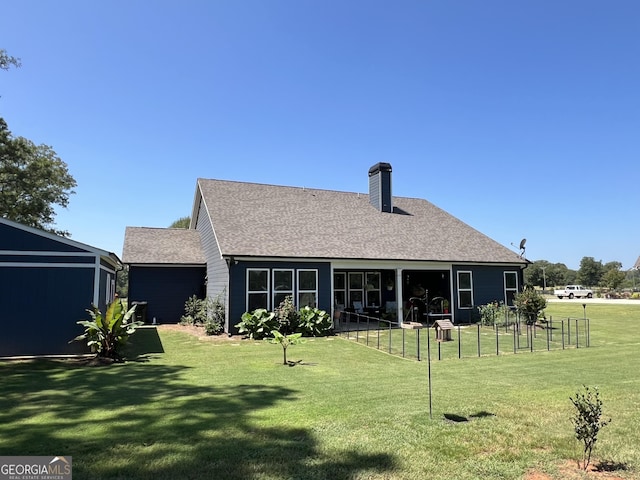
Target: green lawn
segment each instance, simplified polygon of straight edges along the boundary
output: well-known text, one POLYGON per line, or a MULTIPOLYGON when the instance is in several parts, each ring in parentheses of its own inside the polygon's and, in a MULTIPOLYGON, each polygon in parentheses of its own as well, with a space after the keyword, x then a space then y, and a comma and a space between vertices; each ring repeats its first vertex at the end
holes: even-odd
MULTIPOLYGON (((202 341, 184 333, 146 329, 137 333, 132 346, 141 354, 135 362, 104 367, 91 367, 55 361, 0 362, 0 455, 72 455, 75 479, 514 479, 523 478, 532 469, 555 478, 567 478, 562 465, 580 455, 569 418, 573 408, 569 399, 582 385, 599 386, 606 416, 614 420, 602 432, 595 450, 596 462, 606 462, 620 478, 640 478, 640 303, 636 305, 588 305, 586 314, 591 320, 591 344, 589 348, 499 354, 459 359, 454 355, 431 363, 433 383, 433 419, 429 417, 427 362, 401 358, 340 337, 317 339, 289 348, 289 359, 302 362, 294 367, 283 367, 281 347, 263 342, 202 341)), ((546 313, 555 317, 583 317, 581 304, 551 303, 546 313)))

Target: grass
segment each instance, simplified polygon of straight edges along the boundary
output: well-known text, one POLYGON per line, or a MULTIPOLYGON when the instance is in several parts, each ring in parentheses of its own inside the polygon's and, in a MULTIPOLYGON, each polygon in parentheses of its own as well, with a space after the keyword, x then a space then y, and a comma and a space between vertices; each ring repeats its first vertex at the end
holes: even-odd
MULTIPOLYGON (((606 415, 614 421, 602 431, 594 451, 596 462, 615 470, 618 478, 640 478, 640 376, 640 305, 588 305, 586 314, 591 320, 591 348, 452 358, 432 362, 433 418, 429 417, 427 362, 401 358, 339 337, 313 339, 289 349, 288 359, 301 362, 293 367, 283 367, 281 347, 264 342, 204 341, 183 333, 149 328, 136 333, 132 347, 139 354, 135 362, 97 367, 62 361, 0 362, 0 455, 72 455, 74 479, 186 479, 205 478, 238 479, 520 479, 532 469, 555 478, 567 478, 562 465, 581 456, 569 419, 573 408, 568 398, 584 384, 599 387, 606 415)), ((583 317, 581 304, 550 303, 546 313, 555 317, 583 317)))

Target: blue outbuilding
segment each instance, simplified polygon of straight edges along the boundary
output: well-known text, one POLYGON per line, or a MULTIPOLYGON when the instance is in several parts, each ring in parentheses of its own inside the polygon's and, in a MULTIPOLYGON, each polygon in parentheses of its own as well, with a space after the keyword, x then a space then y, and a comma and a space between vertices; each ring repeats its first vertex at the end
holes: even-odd
POLYGON ((76 322, 90 317, 86 311, 92 304, 97 306, 104 312, 107 304, 114 299, 116 273, 122 266, 120 259, 114 254, 76 241, 5 219, 0 217, 0 357, 27 355, 53 355, 82 353, 88 351, 82 342, 68 342, 84 331, 76 322))

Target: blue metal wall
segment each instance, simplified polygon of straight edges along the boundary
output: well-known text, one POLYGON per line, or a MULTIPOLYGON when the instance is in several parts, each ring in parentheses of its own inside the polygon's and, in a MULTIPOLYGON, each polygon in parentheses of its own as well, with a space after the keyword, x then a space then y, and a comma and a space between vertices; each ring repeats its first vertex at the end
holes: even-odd
POLYGON ((0 238, 2 238, 2 250, 9 250, 32 251, 51 251, 74 252, 85 252, 86 250, 51 239, 9 226, 10 225, 0 224, 0 238))
POLYGON ((75 323, 79 320, 90 318, 84 309, 90 308, 93 298, 94 268, 0 267, 0 303, 2 310, 0 321, 0 356, 82 353, 87 351, 85 344, 81 342, 67 343, 83 332, 83 328, 75 323))
POLYGON ((155 316, 158 323, 177 323, 184 312, 184 306, 186 299, 193 295, 203 298, 205 294, 205 283, 206 267, 160 267, 130 266, 129 273, 129 291, 128 298, 130 306, 134 302, 147 302, 147 308, 146 317, 149 324, 155 316))

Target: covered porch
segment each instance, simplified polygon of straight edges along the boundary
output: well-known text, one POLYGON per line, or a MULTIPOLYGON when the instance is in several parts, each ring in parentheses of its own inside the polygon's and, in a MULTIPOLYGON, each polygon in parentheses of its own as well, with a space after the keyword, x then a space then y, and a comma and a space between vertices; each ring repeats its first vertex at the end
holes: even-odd
POLYGON ((452 307, 452 270, 450 265, 436 265, 423 268, 412 266, 405 268, 366 268, 354 266, 334 267, 332 279, 334 322, 356 321, 360 317, 368 317, 392 322, 398 325, 403 322, 412 321, 431 323, 440 319, 448 319, 453 321, 452 307))

